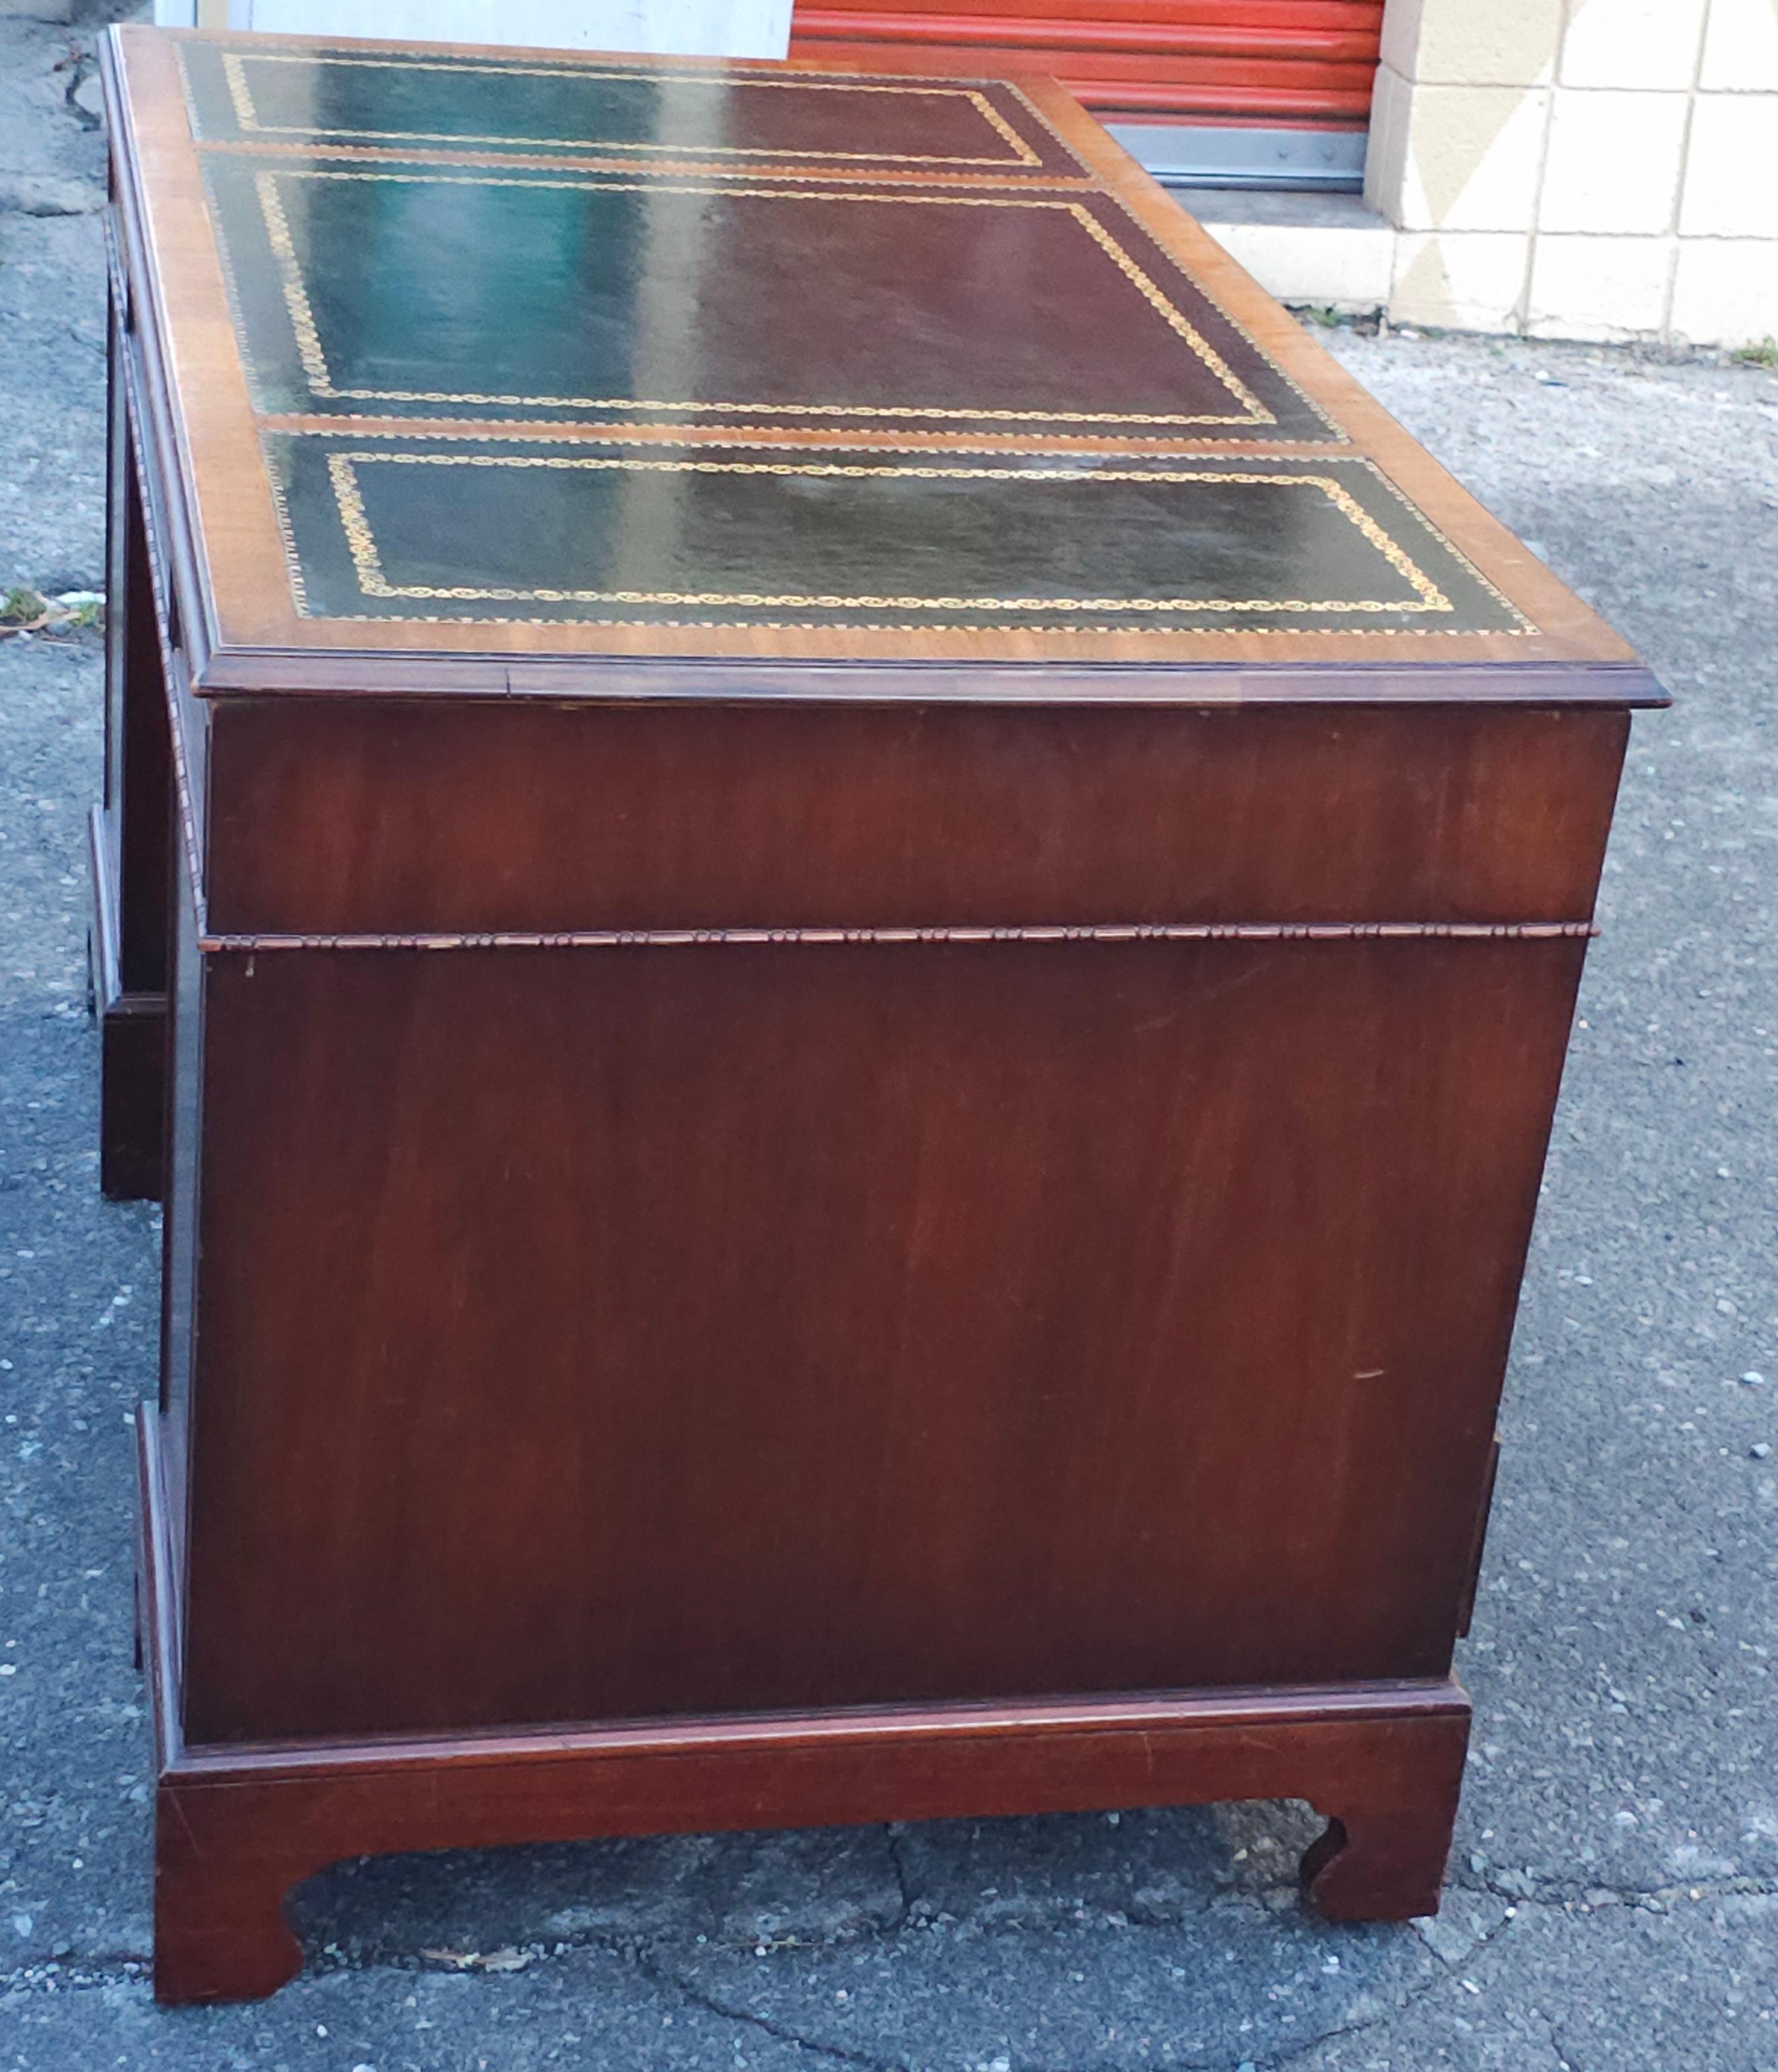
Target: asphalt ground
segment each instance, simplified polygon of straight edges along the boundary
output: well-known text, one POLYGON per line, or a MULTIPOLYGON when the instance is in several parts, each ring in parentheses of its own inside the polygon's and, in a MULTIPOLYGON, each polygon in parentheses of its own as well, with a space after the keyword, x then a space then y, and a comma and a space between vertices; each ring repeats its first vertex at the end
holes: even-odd
MULTIPOLYGON (((154 1214, 103 1202, 96 1189, 96 1040, 85 1010, 84 813, 100 778, 101 661, 96 635, 0 639, 0 2068, 277 2067, 430 2072, 550 2066, 884 2068, 884 2072, 1773 2072, 1778 2066, 1778 1294, 1774 1285, 1778 841, 1778 375, 1751 368, 1554 346, 1330 333, 1332 348, 1466 482, 1645 652, 1677 702, 1637 722, 1511 1365, 1501 1476, 1475 1629, 1458 1665, 1477 1703, 1476 1741, 1444 1912, 1414 1926, 1332 1929, 1302 1914, 1291 1882, 1308 1815, 1279 1806, 603 1844, 341 1865, 298 1895, 309 1967, 271 2003, 211 2011, 157 2011, 148 1992, 148 1732, 130 1655, 131 1404, 153 1389, 158 1272, 154 1214)), ((102 524, 101 140, 66 97, 75 32, 0 16, 0 587, 97 588, 102 524)))

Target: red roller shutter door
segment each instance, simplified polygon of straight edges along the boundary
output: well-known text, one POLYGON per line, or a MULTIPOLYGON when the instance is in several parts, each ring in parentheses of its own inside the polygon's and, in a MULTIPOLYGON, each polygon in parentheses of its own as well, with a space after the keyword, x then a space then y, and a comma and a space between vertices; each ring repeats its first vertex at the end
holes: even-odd
POLYGON ((791 54, 823 57, 866 68, 885 47, 926 52, 949 68, 979 68, 985 72, 1041 70, 1053 74, 1101 117, 1360 127, 1367 121, 1381 35, 1382 0, 799 0, 793 14, 791 54))

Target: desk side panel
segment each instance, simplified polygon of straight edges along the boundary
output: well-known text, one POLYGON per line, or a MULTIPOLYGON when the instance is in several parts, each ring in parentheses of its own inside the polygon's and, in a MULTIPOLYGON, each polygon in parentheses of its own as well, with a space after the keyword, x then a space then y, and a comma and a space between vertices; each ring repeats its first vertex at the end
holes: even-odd
POLYGON ((202 1742, 930 1700, 1439 1675, 1448 1667, 1583 944, 1557 940, 224 952, 209 960, 203 1269, 195 1386, 187 1723, 202 1742))

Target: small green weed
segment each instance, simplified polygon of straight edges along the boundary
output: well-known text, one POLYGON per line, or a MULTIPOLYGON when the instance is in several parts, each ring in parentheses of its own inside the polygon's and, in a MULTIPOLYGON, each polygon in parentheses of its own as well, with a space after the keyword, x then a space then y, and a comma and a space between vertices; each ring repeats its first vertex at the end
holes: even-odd
POLYGON ((14 586, 0 592, 0 637, 41 633, 54 635, 102 626, 105 606, 103 598, 95 592, 70 592, 58 598, 47 598, 30 587, 14 586))
POLYGON ((1739 363, 1768 369, 1778 369, 1778 341, 1768 335, 1759 344, 1751 344, 1735 352, 1732 357, 1739 363))

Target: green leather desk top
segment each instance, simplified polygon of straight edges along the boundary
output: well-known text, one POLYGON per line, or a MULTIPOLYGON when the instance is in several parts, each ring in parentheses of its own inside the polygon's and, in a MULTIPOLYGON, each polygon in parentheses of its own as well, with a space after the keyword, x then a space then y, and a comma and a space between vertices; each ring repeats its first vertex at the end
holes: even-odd
POLYGON ((164 396, 199 606, 199 689, 301 682, 304 654, 595 661, 602 656, 1044 665, 1627 662, 1628 652, 1447 479, 1053 84, 123 31, 109 58, 125 292, 147 319, 144 383, 164 396))

